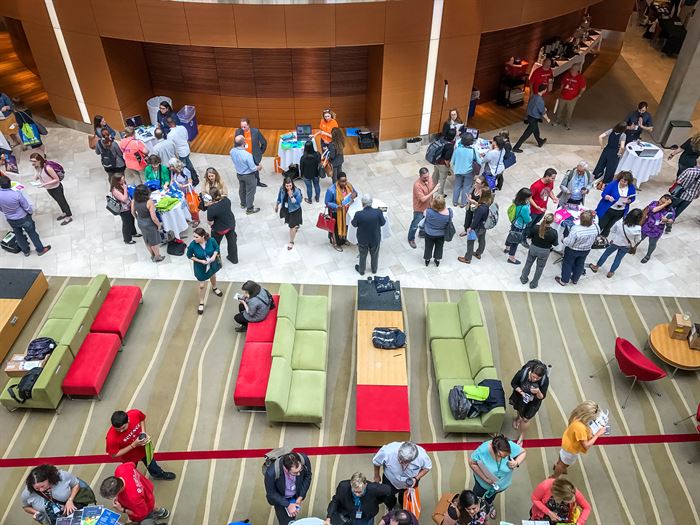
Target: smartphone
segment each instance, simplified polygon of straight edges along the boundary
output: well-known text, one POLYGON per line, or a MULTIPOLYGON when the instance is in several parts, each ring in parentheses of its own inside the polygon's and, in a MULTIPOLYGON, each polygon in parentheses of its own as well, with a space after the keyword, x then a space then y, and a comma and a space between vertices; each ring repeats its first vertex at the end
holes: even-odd
POLYGON ((143 432, 139 434, 137 439, 139 440, 143 440, 147 439, 148 436, 147 435, 145 432, 143 432))

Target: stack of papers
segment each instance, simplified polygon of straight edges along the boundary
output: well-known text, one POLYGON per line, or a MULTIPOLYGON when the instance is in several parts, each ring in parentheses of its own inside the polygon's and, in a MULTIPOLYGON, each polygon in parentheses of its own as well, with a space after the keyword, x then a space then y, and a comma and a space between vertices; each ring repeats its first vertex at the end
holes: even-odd
POLYGON ((609 417, 609 411, 600 411, 596 419, 588 424, 593 434, 595 434, 602 428, 608 427, 609 417))
POLYGON ((71 516, 65 517, 61 517, 56 520, 56 525, 115 525, 119 524, 120 514, 100 506, 96 505, 94 506, 88 506, 83 509, 75 511, 71 516))

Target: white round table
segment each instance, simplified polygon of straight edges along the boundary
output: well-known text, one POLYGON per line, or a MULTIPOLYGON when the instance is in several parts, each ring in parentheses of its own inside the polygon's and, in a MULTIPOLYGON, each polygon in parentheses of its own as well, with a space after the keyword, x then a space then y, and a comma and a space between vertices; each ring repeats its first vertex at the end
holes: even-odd
MULTIPOLYGON (((361 199, 361 195, 358 194, 358 196, 350 206, 347 213, 347 225, 348 229, 347 234, 347 239, 351 242, 355 244, 357 243, 357 229, 352 226, 351 222, 354 215, 356 213, 362 209, 361 199)), ((386 239, 392 236, 388 211, 384 211, 384 216, 386 220, 385 224, 381 229, 381 235, 382 239, 386 239)), ((387 208, 386 204, 382 201, 378 199, 373 199, 373 208, 387 208)))
MULTIPOLYGON (((162 222, 163 229, 166 231, 172 231, 176 238, 180 239, 180 234, 189 227, 188 222, 192 218, 186 200, 181 200, 180 204, 167 211, 163 211, 157 210, 162 222)), ((152 199, 156 204, 161 197, 160 192, 151 192, 152 199)))
POLYGON ((630 171, 635 179, 638 186, 646 182, 660 173, 663 162, 663 151, 656 146, 649 143, 642 143, 639 146, 635 141, 626 145, 624 153, 618 164, 617 172, 624 171, 630 171), (656 155, 648 157, 641 157, 636 153, 645 149, 656 149, 656 155))
MULTIPOLYGON (((280 138, 278 145, 278 156, 280 159, 280 168, 284 171, 286 171, 292 163, 298 165, 303 154, 303 146, 285 149, 281 146, 283 142, 280 138)), ((315 139, 310 139, 316 151, 317 148, 315 139)))

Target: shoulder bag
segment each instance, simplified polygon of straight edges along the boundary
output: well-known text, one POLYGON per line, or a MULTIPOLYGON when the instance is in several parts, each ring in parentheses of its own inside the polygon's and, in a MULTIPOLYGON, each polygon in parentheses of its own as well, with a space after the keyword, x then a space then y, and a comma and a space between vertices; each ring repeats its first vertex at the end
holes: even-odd
POLYGON ((628 243, 628 249, 627 253, 631 255, 635 254, 638 246, 641 242, 641 239, 638 243, 634 244, 632 242, 629 238, 627 234, 625 225, 623 224, 622 226, 623 234, 628 243))
POLYGON ((472 170, 473 176, 476 176, 480 174, 482 166, 481 165, 477 160, 477 156, 478 154, 473 146, 470 148, 472 151, 473 156, 472 163, 472 170))
POLYGON ((106 196, 106 209, 111 213, 116 216, 120 215, 122 211, 122 205, 111 193, 106 196))
POLYGON ((336 224, 336 220, 330 213, 327 207, 323 211, 319 213, 316 225, 316 227, 325 231, 329 233, 334 233, 336 224))
POLYGON ((456 232, 456 229, 453 222, 452 217, 453 217, 452 210, 450 210, 449 215, 449 220, 446 226, 445 231, 445 241, 447 242, 451 242, 456 232))

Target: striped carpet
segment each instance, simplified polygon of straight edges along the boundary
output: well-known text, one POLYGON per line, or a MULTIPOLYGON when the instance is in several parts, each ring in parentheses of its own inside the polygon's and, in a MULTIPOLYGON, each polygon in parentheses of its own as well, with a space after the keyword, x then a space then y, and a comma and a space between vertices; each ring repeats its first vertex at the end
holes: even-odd
MULTIPOLYGON (((136 406, 148 414, 147 427, 160 451, 184 452, 272 448, 277 446, 322 447, 354 444, 354 330, 355 288, 301 285, 301 293, 328 295, 332 304, 326 417, 320 429, 305 425, 269 425, 264 414, 238 412, 232 404, 232 392, 244 337, 234 332, 232 318, 237 309, 233 296, 241 283, 222 283, 223 299, 208 294, 205 315, 196 316, 197 292, 195 282, 118 279, 113 284, 139 284, 144 291, 144 300, 103 391, 103 400, 64 400, 59 413, 0 410, 0 459, 104 454, 104 436, 112 411, 136 406)), ((671 434, 693 434, 693 422, 672 423, 693 412, 700 397, 698 373, 682 372, 654 384, 660 398, 637 386, 624 410, 619 407, 629 383, 613 365, 590 380, 588 375, 612 355, 615 336, 621 335, 643 349, 648 331, 680 310, 700 318, 700 300, 646 297, 479 292, 496 365, 505 384, 524 360, 537 357, 553 365, 551 389, 527 437, 534 439, 560 437, 571 409, 583 399, 593 399, 610 409, 613 436, 661 436, 661 442, 630 440, 634 443, 597 446, 570 472, 572 481, 585 493, 594 508, 589 524, 700 523, 694 499, 700 492, 697 464, 689 465, 687 459, 700 456, 698 442, 677 442, 671 434)), ((424 508, 421 523, 429 523, 433 505, 442 492, 472 485, 466 462, 473 444, 483 436, 443 435, 425 328, 426 301, 459 301, 460 291, 405 289, 403 293, 408 342, 412 438, 418 442, 453 444, 432 448, 433 471, 420 483, 424 508)), ((250 518, 254 524, 273 523, 273 515, 265 501, 259 459, 239 456, 235 459, 193 460, 195 453, 162 463, 179 475, 177 481, 156 483, 156 501, 172 510, 171 524, 225 524, 236 518, 250 518)), ((332 449, 312 457, 314 481, 302 514, 323 516, 335 484, 358 470, 371 475, 371 453, 354 450, 352 454, 336 454, 332 449)), ((526 462, 515 474, 513 486, 496 500, 500 519, 517 523, 528 515, 530 490, 548 474, 558 452, 550 440, 529 448, 526 462)), ((17 525, 29 522, 18 502, 26 467, 0 468, 0 524, 17 525)), ((52 303, 65 285, 85 283, 88 279, 51 277, 47 294, 14 347, 23 348, 35 335, 52 303)), ((96 487, 113 470, 113 464, 80 464, 64 466, 96 487)), ((510 412, 503 431, 513 437, 510 412)))

